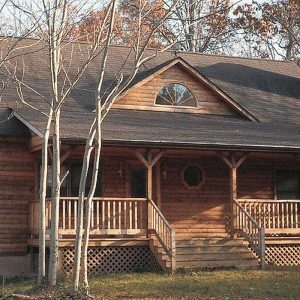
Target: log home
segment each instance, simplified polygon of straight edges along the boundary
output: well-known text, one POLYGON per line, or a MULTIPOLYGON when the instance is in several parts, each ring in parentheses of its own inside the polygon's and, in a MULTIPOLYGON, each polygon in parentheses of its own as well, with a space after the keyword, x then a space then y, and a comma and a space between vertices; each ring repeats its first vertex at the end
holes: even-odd
MULTIPOLYGON (((90 273, 134 271, 143 269, 173 271, 179 268, 230 267, 257 267, 272 264, 280 266, 299 265, 300 258, 300 68, 293 62, 260 60, 169 51, 160 54, 143 65, 132 83, 117 100, 103 123, 103 141, 101 171, 93 204, 88 266, 90 273)), ((19 96, 11 83, 5 90, 1 99, 0 148, 0 273, 6 275, 30 273, 36 264, 38 240, 38 187, 41 158, 41 143, 46 122, 43 115, 25 105, 16 105, 19 96)), ((60 267, 65 274, 72 273, 79 179, 86 135, 92 119, 93 94, 97 73, 96 62, 87 71, 63 107, 62 118, 62 171, 70 171, 61 190, 59 231, 60 267)), ((25 76, 27 83, 42 93, 49 94, 47 66, 44 50, 41 46, 36 51, 26 54, 25 76)), ((105 87, 109 88, 125 59, 130 73, 130 48, 115 46, 110 49, 105 87)), ((43 100, 30 90, 24 89, 23 95, 28 102, 43 109, 43 100)), ((47 226, 47 245, 49 246, 50 211, 51 203, 49 198, 45 217, 47 226)), ((49 189, 51 185, 51 166, 49 166, 49 189)), ((24 40, 25 46, 31 40, 24 40)))

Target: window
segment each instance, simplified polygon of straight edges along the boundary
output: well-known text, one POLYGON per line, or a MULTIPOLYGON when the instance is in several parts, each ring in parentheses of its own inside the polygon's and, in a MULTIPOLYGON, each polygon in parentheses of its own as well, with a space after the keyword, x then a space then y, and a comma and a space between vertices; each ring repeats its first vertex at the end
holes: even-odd
MULTIPOLYGON (((46 192, 46 197, 49 198, 51 197, 52 181, 52 166, 50 165, 48 165, 47 169, 47 173, 46 192)), ((61 187, 61 196, 67 196, 67 181, 66 179, 62 182, 61 187)), ((67 171, 67 167, 63 165, 62 167, 61 165, 61 179, 62 179, 67 171)), ((38 192, 40 188, 40 180, 39 178, 38 185, 38 192)), ((42 172, 41 165, 40 168, 39 173, 39 177, 40 179, 41 170, 42 172)), ((37 196, 39 197, 39 193, 37 196)))
POLYGON ((185 186, 190 189, 197 188, 198 188, 203 185, 204 181, 204 173, 202 169, 199 166, 195 165, 189 165, 185 167, 182 172, 182 179, 185 186))
POLYGON ((277 170, 277 176, 276 180, 277 184, 277 199, 282 200, 295 199, 299 199, 300 197, 300 171, 279 170, 278 172, 277 170))
MULTIPOLYGON (((62 179, 68 170, 69 174, 61 184, 61 196, 74 196, 74 197, 78 196, 79 190, 81 172, 81 168, 82 168, 81 164, 70 164, 61 166, 61 177, 62 179)), ((51 197, 52 177, 52 167, 48 165, 47 182, 47 189, 46 196, 47 198, 51 197)), ((101 167, 98 174, 98 179, 96 188, 95 193, 95 197, 100 197, 102 192, 101 175, 101 167)), ((91 186, 92 176, 92 167, 91 165, 87 176, 85 196, 87 194, 91 186)), ((40 184, 40 181, 37 183, 40 184)), ((41 166, 40 169, 41 172, 41 166)))
MULTIPOLYGON (((81 174, 82 166, 81 164, 72 164, 71 167, 70 182, 71 180, 70 187, 71 185, 70 196, 78 196, 79 192, 80 178, 81 174)), ((90 189, 92 180, 92 166, 90 166, 89 171, 87 175, 86 184, 85 195, 86 197, 90 189)), ((102 191, 101 190, 101 169, 99 169, 97 184, 94 196, 97 197, 101 196, 102 191)))
POLYGON ((156 100, 156 104, 161 105, 189 107, 197 107, 197 102, 194 96, 190 90, 185 86, 181 84, 177 83, 171 83, 161 88, 157 96, 156 100))

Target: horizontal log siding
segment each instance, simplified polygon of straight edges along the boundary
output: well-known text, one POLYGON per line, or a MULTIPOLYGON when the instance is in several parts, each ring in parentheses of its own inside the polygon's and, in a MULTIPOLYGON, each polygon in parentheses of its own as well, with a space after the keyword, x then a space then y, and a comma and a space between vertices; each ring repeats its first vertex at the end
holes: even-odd
POLYGON ((251 158, 250 158, 245 161, 238 170, 237 184, 238 188, 238 198, 253 199, 275 199, 276 169, 291 170, 296 169, 300 170, 300 165, 298 161, 293 158, 290 154, 281 155, 277 155, 271 154, 262 156, 257 153, 256 158, 253 154, 251 158))
POLYGON ((184 160, 172 159, 166 161, 165 165, 167 172, 165 180, 162 176, 162 210, 167 219, 174 225, 178 236, 202 236, 204 235, 209 236, 213 235, 218 236, 226 235, 225 231, 226 221, 228 217, 229 193, 229 171, 218 158, 208 158, 196 161, 205 173, 205 182, 203 186, 198 189, 190 190, 186 188, 181 179, 181 170, 189 163, 193 160, 184 160))
POLYGON ((181 83, 187 86, 193 93, 198 101, 198 113, 227 115, 236 115, 236 113, 218 96, 197 79, 196 79, 181 67, 177 65, 175 65, 146 83, 133 89, 127 95, 116 102, 116 104, 124 106, 135 106, 156 107, 158 111, 160 107, 154 105, 156 97, 160 89, 166 85, 173 82, 176 83, 181 83))
POLYGON ((26 143, 14 141, 6 144, 3 140, 0 140, 0 254, 24 254, 27 250, 27 246, 29 215, 28 208, 30 200, 31 202, 35 197, 34 193, 35 173, 35 164, 32 156, 26 149, 26 143))
POLYGON ((125 163, 122 159, 106 157, 102 162, 102 192, 103 190, 102 196, 107 197, 125 197, 131 195, 126 195, 126 186, 125 182, 127 179, 128 168, 125 168, 125 163))

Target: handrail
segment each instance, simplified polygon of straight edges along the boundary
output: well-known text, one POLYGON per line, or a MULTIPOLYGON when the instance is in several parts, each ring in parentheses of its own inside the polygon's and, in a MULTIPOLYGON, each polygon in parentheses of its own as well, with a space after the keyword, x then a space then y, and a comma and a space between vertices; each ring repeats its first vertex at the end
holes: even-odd
POLYGON ((279 200, 275 199, 253 199, 255 198, 251 199, 249 198, 245 199, 241 198, 242 199, 237 199, 238 202, 253 202, 270 203, 300 203, 300 200, 292 199, 294 200, 289 199, 285 200, 283 199, 279 200))
POLYGON ((173 273, 176 269, 176 248, 175 235, 175 231, 164 216, 160 210, 152 200, 148 199, 148 230, 154 233, 157 239, 166 253, 169 257, 171 261, 171 269, 173 273))
POLYGON ((163 220, 167 227, 171 230, 172 230, 172 226, 170 224, 164 216, 161 211, 157 206, 152 200, 148 199, 148 200, 157 212, 159 215, 163 220))
POLYGON ((234 201, 239 208, 246 214, 249 219, 253 222, 256 227, 260 227, 259 225, 255 220, 250 214, 250 213, 243 208, 238 201, 234 200, 234 201))
POLYGON ((241 206, 239 202, 233 199, 236 207, 237 213, 237 227, 236 229, 240 230, 249 243, 249 244, 252 249, 260 259, 261 268, 265 268, 265 229, 259 225, 246 209, 241 206))
MULTIPOLYGON (((145 201, 146 203, 147 199, 148 198, 129 198, 111 197, 93 197, 93 201, 145 201)), ((78 201, 78 197, 70 197, 62 196, 61 195, 60 200, 67 200, 74 201, 78 201)), ((51 201, 51 198, 46 198, 46 201, 51 201)), ((39 202, 39 200, 35 200, 32 202, 39 202)), ((85 198, 86 200, 86 197, 85 198)))
POLYGON ((252 216, 259 225, 269 231, 279 232, 283 230, 288 233, 296 230, 300 230, 300 200, 274 200, 266 199, 268 200, 260 199, 237 199, 238 203, 252 216))

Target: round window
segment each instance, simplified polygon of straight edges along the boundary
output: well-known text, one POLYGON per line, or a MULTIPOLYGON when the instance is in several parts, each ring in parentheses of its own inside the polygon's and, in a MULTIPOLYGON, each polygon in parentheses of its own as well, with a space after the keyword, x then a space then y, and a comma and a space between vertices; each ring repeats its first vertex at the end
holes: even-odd
POLYGON ((190 165, 185 168, 184 169, 182 175, 183 183, 189 188, 197 188, 201 186, 203 184, 204 180, 204 175, 202 170, 196 165, 190 165))

